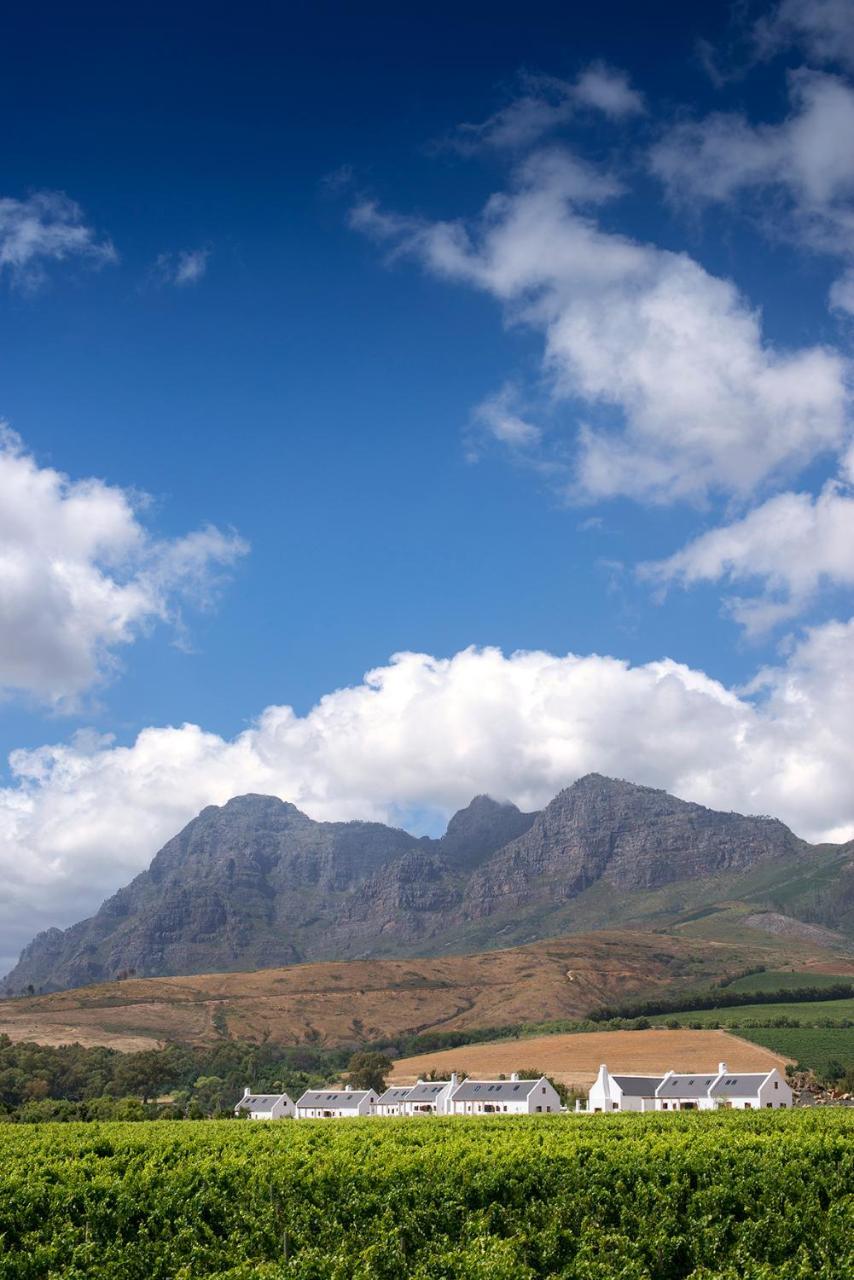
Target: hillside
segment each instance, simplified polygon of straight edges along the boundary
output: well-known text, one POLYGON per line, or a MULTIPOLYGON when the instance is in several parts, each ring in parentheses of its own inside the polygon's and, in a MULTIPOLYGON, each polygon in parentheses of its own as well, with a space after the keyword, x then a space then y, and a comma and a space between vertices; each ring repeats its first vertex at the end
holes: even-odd
POLYGON ((438 954, 520 944, 573 931, 631 926, 733 940, 769 932, 820 946, 846 945, 836 929, 854 928, 853 847, 810 847, 775 819, 717 812, 632 783, 589 775, 560 793, 543 811, 530 815, 481 795, 452 819, 442 839, 426 839, 375 823, 320 823, 274 797, 246 795, 206 809, 156 855, 149 869, 107 901, 94 916, 68 929, 43 932, 28 946, 4 984, 9 993, 78 987, 128 974, 160 976, 278 966, 315 960, 438 954))
MULTIPOLYGON (((772 966, 784 957, 778 942, 760 938, 757 945, 736 946, 632 932, 603 931, 590 935, 576 935, 501 951, 423 959, 326 962, 245 973, 210 974, 196 977, 136 978, 41 996, 0 1001, 0 1034, 52 1044, 75 1042, 138 1050, 167 1040, 207 1045, 227 1036, 283 1044, 352 1045, 426 1031, 498 1027, 521 1022, 580 1018, 602 1003, 664 991, 688 991, 762 963, 772 966)), ((828 967, 833 962, 825 952, 796 946, 802 966, 828 967)))

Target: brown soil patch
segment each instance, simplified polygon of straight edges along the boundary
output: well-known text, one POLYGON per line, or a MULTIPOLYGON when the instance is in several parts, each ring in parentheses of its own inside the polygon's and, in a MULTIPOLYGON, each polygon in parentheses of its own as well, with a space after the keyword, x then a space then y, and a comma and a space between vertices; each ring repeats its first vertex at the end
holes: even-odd
POLYGON ((602 1062, 614 1073, 663 1074, 666 1070, 707 1072, 715 1070, 723 1060, 732 1071, 783 1070, 788 1059, 722 1030, 651 1030, 644 1031, 561 1034, 496 1041, 397 1060, 392 1073, 393 1082, 408 1083, 432 1071, 446 1078, 454 1070, 487 1079, 533 1069, 571 1086, 590 1087, 602 1062))

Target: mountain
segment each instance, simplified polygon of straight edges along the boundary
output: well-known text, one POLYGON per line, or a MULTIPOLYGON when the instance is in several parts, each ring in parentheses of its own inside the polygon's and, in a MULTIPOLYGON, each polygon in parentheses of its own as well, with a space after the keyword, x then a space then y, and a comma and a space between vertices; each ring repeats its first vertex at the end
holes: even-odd
POLYGON ((292 805, 270 796, 246 795, 206 809, 156 855, 149 868, 107 901, 94 916, 65 930, 49 929, 31 942, 4 983, 7 992, 65 989, 133 973, 148 976, 223 971, 385 955, 427 955, 524 943, 558 934, 621 925, 681 931, 692 936, 729 936, 762 908, 816 924, 854 928, 854 909, 841 909, 833 886, 845 887, 842 904, 854 880, 854 846, 810 846, 775 819, 720 813, 629 782, 588 775, 563 791, 540 813, 529 814, 481 795, 452 818, 441 839, 419 838, 378 823, 316 823, 292 805))

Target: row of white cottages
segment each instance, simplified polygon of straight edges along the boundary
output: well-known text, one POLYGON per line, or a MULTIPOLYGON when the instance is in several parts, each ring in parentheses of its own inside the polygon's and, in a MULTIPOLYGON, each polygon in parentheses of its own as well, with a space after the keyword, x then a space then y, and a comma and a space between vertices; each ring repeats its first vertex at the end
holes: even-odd
MULTIPOLYGON (((755 1073, 730 1073, 726 1063, 720 1062, 717 1072, 678 1073, 668 1070, 664 1075, 648 1076, 621 1074, 610 1074, 606 1065, 601 1066, 596 1080, 589 1092, 586 1112, 707 1110, 726 1109, 765 1109, 788 1108, 793 1105, 793 1092, 785 1077, 775 1068, 767 1072, 755 1073)), ((584 1111, 580 1105, 575 1109, 584 1111)))
MULTIPOLYGON (((314 1119, 377 1116, 519 1114, 558 1113, 561 1109, 560 1097, 546 1077, 522 1080, 515 1074, 508 1080, 460 1080, 453 1073, 448 1081, 419 1081, 414 1085, 389 1087, 379 1096, 372 1090, 357 1090, 350 1088, 308 1090, 295 1102, 286 1094, 254 1094, 247 1088, 234 1113, 247 1113, 251 1119, 314 1119)), ((611 1074, 603 1063, 589 1093, 586 1107, 578 1102, 575 1110, 582 1114, 621 1112, 791 1108, 794 1093, 783 1075, 776 1068, 764 1073, 732 1073, 723 1061, 716 1072, 677 1073, 669 1070, 662 1075, 611 1074)))
POLYGON ((378 1096, 374 1090, 357 1090, 353 1088, 308 1090, 295 1102, 286 1094, 253 1094, 248 1088, 235 1108, 236 1115, 246 1111, 250 1119, 276 1119, 288 1117, 300 1119, 350 1118, 363 1116, 462 1115, 556 1113, 561 1109, 560 1097, 546 1077, 522 1080, 515 1074, 507 1080, 460 1080, 453 1072, 447 1081, 419 1081, 413 1086, 391 1086, 378 1096))

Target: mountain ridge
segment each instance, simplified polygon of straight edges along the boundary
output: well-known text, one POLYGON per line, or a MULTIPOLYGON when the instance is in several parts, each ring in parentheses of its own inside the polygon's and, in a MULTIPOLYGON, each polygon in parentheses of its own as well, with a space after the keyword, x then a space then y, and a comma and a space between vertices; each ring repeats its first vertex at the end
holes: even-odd
POLYGON ((525 943, 539 938, 629 923, 641 928, 687 928, 680 916, 728 900, 781 911, 815 924, 854 928, 854 846, 810 846, 776 819, 718 812, 649 787, 590 773, 563 790, 540 812, 524 813, 512 804, 480 795, 452 817, 442 838, 416 837, 400 829, 369 822, 315 822, 290 802, 263 795, 237 796, 221 806, 207 806, 154 856, 149 868, 109 898, 93 916, 64 930, 49 930, 35 937, 5 981, 6 992, 64 989, 109 980, 125 973, 159 976, 280 966, 311 961, 439 953, 525 943))

